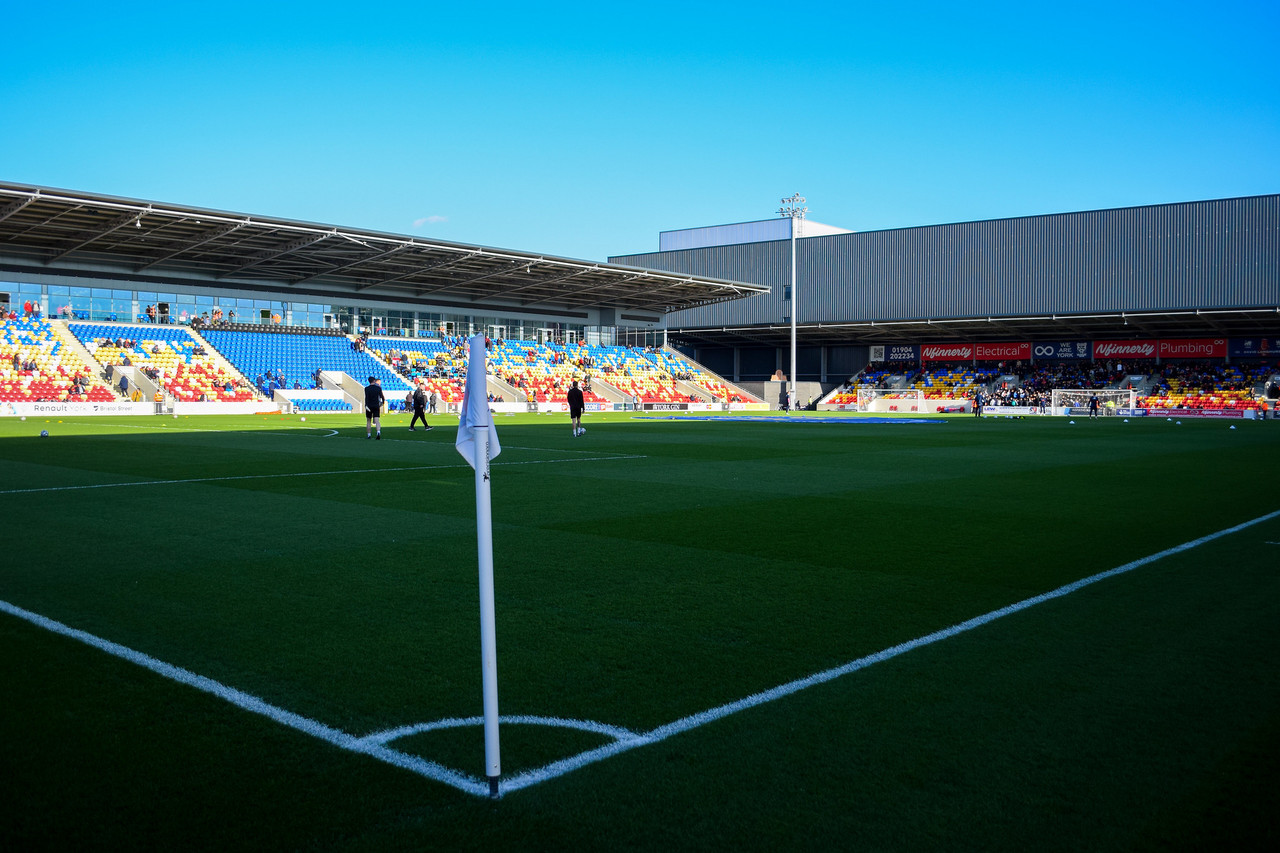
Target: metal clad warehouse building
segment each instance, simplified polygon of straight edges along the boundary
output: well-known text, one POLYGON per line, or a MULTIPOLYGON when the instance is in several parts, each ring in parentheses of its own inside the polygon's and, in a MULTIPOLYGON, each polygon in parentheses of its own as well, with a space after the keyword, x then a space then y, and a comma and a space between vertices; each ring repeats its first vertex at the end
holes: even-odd
MULTIPOLYGON (((867 345, 928 342, 1274 335, 1280 332, 1280 195, 1261 196, 1046 215, 855 233, 819 225, 820 236, 810 236, 812 223, 798 222, 796 246, 800 379, 839 382, 866 363, 867 345)), ((744 380, 761 379, 789 362, 790 219, 770 229, 758 223, 663 233, 662 246, 681 245, 681 232, 722 243, 612 258, 613 263, 767 285, 770 293, 672 313, 666 318, 670 338, 715 371, 744 380)))

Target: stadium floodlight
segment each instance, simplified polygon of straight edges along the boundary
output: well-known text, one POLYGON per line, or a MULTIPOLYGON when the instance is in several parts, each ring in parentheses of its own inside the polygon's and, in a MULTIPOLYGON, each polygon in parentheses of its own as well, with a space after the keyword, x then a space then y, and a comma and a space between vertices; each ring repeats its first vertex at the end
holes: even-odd
POLYGON ((780 199, 783 206, 777 211, 780 216, 791 219, 790 236, 791 263, 790 306, 790 362, 788 396, 788 410, 789 414, 795 410, 797 399, 796 386, 797 364, 797 284, 796 245, 797 229, 808 211, 808 207, 802 207, 807 200, 796 192, 792 197, 780 199))

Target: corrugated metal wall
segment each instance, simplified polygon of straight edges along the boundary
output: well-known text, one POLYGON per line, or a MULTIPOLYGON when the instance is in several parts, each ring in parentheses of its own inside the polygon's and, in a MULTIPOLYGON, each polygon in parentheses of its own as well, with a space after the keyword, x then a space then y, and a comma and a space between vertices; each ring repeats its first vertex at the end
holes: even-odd
POLYGON ((784 239, 790 239, 791 219, 772 219, 759 221, 659 232, 659 251, 663 252, 731 244, 784 239))
MULTIPOLYGON (((1280 195, 1262 196, 813 237, 798 241, 799 322, 831 322, 1280 306, 1280 195)), ((780 323, 785 312, 783 294, 790 277, 789 240, 614 257, 616 263, 769 285, 772 293, 669 315, 668 327, 780 323)))

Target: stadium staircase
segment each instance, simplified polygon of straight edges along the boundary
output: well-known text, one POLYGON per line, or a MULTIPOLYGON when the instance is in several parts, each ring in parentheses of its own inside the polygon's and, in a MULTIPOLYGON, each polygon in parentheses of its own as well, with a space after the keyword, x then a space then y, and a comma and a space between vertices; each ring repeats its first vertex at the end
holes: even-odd
MULTIPOLYGON (((237 379, 242 379, 252 388, 254 383, 240 371, 201 335, 198 330, 187 327, 188 334, 204 349, 211 361, 225 372, 237 379)), ((255 387, 254 390, 255 399, 267 399, 255 387)))
POLYGON ((208 402, 247 402, 260 400, 259 395, 249 387, 242 374, 219 356, 197 333, 182 325, 167 324, 70 321, 67 328, 86 348, 96 340, 123 338, 138 341, 140 348, 123 349, 110 345, 98 345, 92 354, 96 362, 111 369, 111 385, 122 386, 121 378, 128 378, 129 397, 136 401, 151 401, 161 394, 167 402, 198 402, 202 396, 208 402), (144 368, 152 368, 158 371, 160 379, 158 383, 145 376, 144 368), (123 365, 126 355, 131 364, 123 365))
POLYGON ((262 331, 251 328, 229 328, 202 330, 203 339, 255 385, 259 377, 264 378, 260 390, 273 396, 279 390, 286 399, 295 382, 303 390, 315 390, 315 373, 320 370, 323 390, 341 387, 346 395, 356 397, 363 404, 363 388, 368 376, 376 376, 381 380, 389 408, 400 410, 410 385, 367 347, 358 353, 353 347, 354 338, 334 334, 276 329, 262 331), (326 385, 324 373, 346 375, 348 382, 331 376, 326 385), (278 373, 284 376, 280 385, 267 378, 278 373), (354 394, 357 383, 361 390, 354 394))
POLYGON ((58 329, 48 320, 23 317, 0 322, 0 402, 59 402, 68 401, 117 402, 121 399, 95 373, 96 362, 82 350, 66 345, 62 330, 58 329), (89 382, 86 394, 77 396, 71 393, 75 376, 84 376, 89 382), (15 355, 22 361, 36 363, 36 370, 29 371, 13 368, 12 360, 15 355))
POLYGON ((73 353, 100 378, 105 380, 104 368, 93 356, 74 334, 69 330, 67 320, 49 320, 49 324, 53 332, 61 343, 63 347, 73 353))

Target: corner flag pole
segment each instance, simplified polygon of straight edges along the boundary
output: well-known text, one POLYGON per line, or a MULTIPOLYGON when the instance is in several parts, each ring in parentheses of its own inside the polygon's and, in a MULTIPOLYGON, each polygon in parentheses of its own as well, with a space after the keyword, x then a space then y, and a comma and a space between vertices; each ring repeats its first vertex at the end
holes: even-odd
POLYGON ((478 552, 483 705, 486 774, 489 781, 490 795, 496 798, 501 770, 500 761, 495 609, 489 463, 489 438, 487 429, 476 429, 474 466, 475 470, 478 552))
POLYGON ((494 424, 489 410, 486 391, 485 336, 481 334, 470 338, 465 397, 460 418, 456 448, 475 470, 482 669, 482 683, 486 773, 491 797, 499 796, 500 760, 493 561, 490 487, 490 461, 501 452, 494 424))

